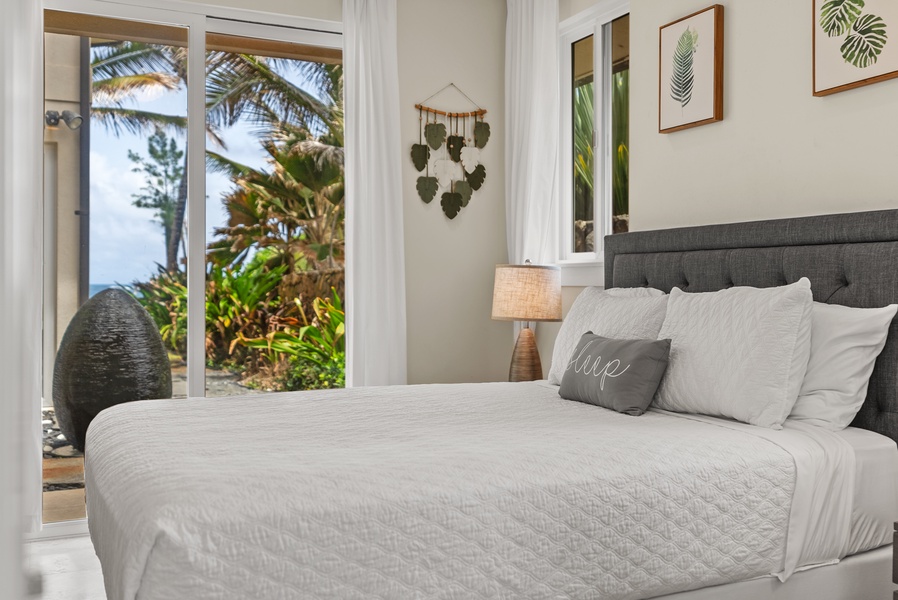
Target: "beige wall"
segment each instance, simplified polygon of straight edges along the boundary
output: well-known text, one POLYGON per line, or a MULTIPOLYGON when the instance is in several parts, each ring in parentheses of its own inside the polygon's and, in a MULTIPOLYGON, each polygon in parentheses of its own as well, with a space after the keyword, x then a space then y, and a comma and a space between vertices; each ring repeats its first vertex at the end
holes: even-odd
POLYGON ((631 2, 631 193, 631 228, 640 230, 669 227, 898 207, 898 117, 898 79, 821 98, 812 97, 811 3, 756 0, 751 2, 721 1, 725 8, 724 121, 666 135, 657 134, 658 88, 658 26, 708 6, 701 0, 641 0, 631 2))
MULTIPOLYGON (((506 380, 513 344, 511 324, 490 320, 494 266, 507 260, 504 201, 504 50, 505 4, 504 0, 457 0, 450 6, 438 0, 400 0, 398 13, 400 92, 403 150, 402 166, 405 225, 408 327, 409 377, 410 383, 506 380), (488 111, 486 118, 491 127, 491 138, 481 157, 488 174, 484 185, 454 220, 448 220, 441 211, 438 197, 429 204, 421 202, 415 187, 418 176, 407 153, 418 140, 419 116, 414 106, 451 81, 488 111)), ((446 94, 430 103, 439 108, 441 100, 455 110, 464 110, 467 105, 462 100, 446 94)))

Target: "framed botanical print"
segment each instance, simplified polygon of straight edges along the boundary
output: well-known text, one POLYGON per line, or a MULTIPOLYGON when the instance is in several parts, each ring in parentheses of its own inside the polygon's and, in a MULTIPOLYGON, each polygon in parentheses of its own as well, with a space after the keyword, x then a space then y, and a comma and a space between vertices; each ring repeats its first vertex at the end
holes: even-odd
POLYGON ((894 0, 813 0, 813 95, 823 96, 892 78, 898 77, 898 3, 894 0))
POLYGON ((723 120, 723 5, 714 5, 661 27, 659 34, 659 133, 667 133, 723 120))

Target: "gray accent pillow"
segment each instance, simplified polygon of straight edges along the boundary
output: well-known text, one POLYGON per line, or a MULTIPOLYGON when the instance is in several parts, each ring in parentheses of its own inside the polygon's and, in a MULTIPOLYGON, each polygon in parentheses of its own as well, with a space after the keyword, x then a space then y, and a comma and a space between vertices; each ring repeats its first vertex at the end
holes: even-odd
POLYGON ((657 340, 640 339, 622 340, 611 339, 596 335, 590 331, 582 335, 573 354, 565 366, 559 393, 562 398, 584 402, 632 415, 642 415, 650 404, 668 365, 671 339, 657 340))

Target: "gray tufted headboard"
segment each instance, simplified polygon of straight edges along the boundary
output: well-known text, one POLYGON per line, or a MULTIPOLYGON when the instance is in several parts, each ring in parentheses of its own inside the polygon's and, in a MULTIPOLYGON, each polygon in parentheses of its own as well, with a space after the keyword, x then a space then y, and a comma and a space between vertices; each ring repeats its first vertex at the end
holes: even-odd
MULTIPOLYGON (((667 292, 674 286, 688 292, 713 291, 733 286, 769 287, 792 283, 804 276, 810 278, 814 301, 866 308, 898 303, 898 210, 888 210, 627 233, 605 236, 605 288, 651 286, 667 292)), ((851 425, 878 432, 898 441, 898 321, 898 317, 891 325, 888 341, 877 361, 864 405, 851 425)))

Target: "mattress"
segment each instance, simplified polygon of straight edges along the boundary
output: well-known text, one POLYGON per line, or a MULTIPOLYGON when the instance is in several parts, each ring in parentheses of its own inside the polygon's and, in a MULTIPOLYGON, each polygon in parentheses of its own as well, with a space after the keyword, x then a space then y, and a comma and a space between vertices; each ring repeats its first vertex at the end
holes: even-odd
POLYGON ((241 398, 133 402, 104 411, 94 420, 87 437, 86 478, 89 525, 110 599, 213 598, 488 598, 643 598, 773 574, 786 580, 795 570, 838 560, 849 552, 857 464, 853 447, 843 436, 800 424, 773 431, 717 419, 650 412, 636 418, 559 398, 556 389, 537 383, 499 383, 365 388, 241 398))

